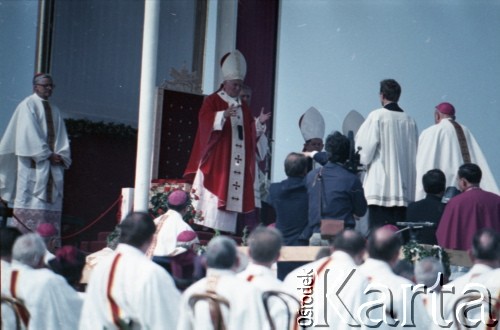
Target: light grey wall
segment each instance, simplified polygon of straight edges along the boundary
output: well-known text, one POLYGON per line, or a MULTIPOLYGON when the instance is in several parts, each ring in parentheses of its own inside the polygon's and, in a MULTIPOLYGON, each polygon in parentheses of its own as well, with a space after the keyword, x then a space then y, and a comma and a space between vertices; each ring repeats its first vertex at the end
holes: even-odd
MULTIPOLYGON (((68 116, 75 118, 85 118, 97 121, 123 123, 137 127, 139 100, 139 87, 140 81, 144 8, 144 2, 136 0, 104 1, 99 0, 82 0, 78 1, 56 1, 53 61, 52 71, 57 87, 53 99, 68 116)), ((170 68, 181 69, 184 65, 190 72, 192 63, 195 10, 195 0, 170 0, 159 2, 161 7, 157 71, 157 84, 159 85, 166 79, 171 81, 170 68)))
POLYGON ((0 0, 0 137, 2 136, 5 129, 15 108, 20 101, 33 92, 31 79, 34 73, 35 61, 38 2, 30 0, 0 0))
POLYGON ((433 107, 443 101, 454 103, 457 111, 457 120, 470 128, 481 146, 497 181, 500 182, 500 155, 498 147, 500 140, 500 47, 500 2, 493 0, 449 0, 377 0, 335 0, 285 0, 280 3, 279 44, 276 91, 275 137, 273 171, 273 181, 284 179, 283 160, 290 151, 300 151, 303 143, 298 124, 299 116, 311 106, 315 106, 325 117, 327 132, 342 129, 343 118, 351 109, 355 109, 365 116, 372 110, 380 106, 378 94, 380 79, 391 78, 398 80, 402 86, 401 107, 417 120, 420 131, 433 123, 433 107))

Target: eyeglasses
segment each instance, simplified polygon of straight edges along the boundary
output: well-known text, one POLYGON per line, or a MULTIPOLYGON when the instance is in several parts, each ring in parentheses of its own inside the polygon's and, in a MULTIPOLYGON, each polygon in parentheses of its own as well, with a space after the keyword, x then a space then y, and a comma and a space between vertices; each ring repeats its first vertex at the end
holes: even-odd
POLYGON ((35 85, 40 86, 46 89, 49 88, 55 89, 54 88, 57 86, 54 84, 37 84, 35 85))

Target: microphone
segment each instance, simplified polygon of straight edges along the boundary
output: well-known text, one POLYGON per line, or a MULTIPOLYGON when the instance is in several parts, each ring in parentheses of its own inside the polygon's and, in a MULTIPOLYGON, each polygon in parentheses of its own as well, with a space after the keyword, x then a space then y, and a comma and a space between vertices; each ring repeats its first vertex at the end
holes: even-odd
POLYGON ((432 222, 396 222, 397 227, 398 226, 405 227, 413 227, 417 228, 428 227, 430 228, 435 227, 436 224, 432 222))

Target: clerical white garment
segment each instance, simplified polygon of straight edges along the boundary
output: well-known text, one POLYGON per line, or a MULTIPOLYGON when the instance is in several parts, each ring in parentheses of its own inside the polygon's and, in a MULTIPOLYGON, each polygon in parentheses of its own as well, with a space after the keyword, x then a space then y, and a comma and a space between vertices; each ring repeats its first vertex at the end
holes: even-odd
MULTIPOLYGON (((166 213, 154 219, 156 227, 156 231, 154 235, 153 240, 146 254, 148 256, 170 256, 175 249, 177 244, 177 236, 184 231, 194 231, 183 219, 181 214, 174 210, 168 210, 166 213)), ((196 239, 197 243, 198 239, 196 239)))
POLYGON ((194 307, 194 311, 189 305, 189 299, 195 294, 206 293, 207 289, 212 289, 221 297, 225 299, 229 302, 229 309, 221 304, 222 315, 226 329, 250 330, 261 329, 266 326, 267 322, 264 309, 260 290, 243 280, 237 277, 233 271, 229 270, 222 270, 209 268, 207 271, 207 276, 192 285, 183 292, 180 310, 180 316, 177 330, 186 330, 190 329, 195 330, 214 329, 208 309, 208 303, 205 301, 199 301, 194 307), (215 288, 210 284, 215 282, 215 288))
MULTIPOLYGON (((287 292, 282 281, 278 279, 275 272, 270 268, 252 263, 249 263, 246 269, 237 274, 238 277, 250 283, 263 292, 268 291, 276 291, 287 292)), ((294 300, 283 296, 284 301, 282 301, 278 298, 273 297, 269 298, 269 308, 270 314, 276 328, 277 329, 288 329, 290 324, 294 323, 295 315, 299 306, 294 300), (288 303, 289 309, 287 306, 288 303)))
POLYGON ((418 294, 412 299, 412 289, 415 284, 401 276, 395 275, 389 264, 383 261, 369 258, 358 268, 369 279, 369 284, 374 292, 367 293, 369 301, 374 302, 379 301, 383 306, 379 305, 374 310, 369 312, 370 321, 383 320, 378 329, 394 329, 395 327, 390 324, 397 324, 397 328, 403 329, 403 326, 410 326, 415 325, 417 329, 428 329, 432 324, 422 300, 422 295, 418 294))
POLYGON ((450 289, 454 287, 454 293, 445 293, 443 296, 443 315, 446 316, 446 319, 452 321, 454 320, 453 314, 456 312, 455 308, 455 304, 459 298, 464 297, 464 289, 467 284, 474 283, 482 283, 479 282, 482 275, 492 271, 492 269, 490 266, 482 264, 474 264, 472 268, 465 274, 446 284, 450 289))
MULTIPOLYGON (((453 119, 445 118, 438 123, 426 129, 420 134, 416 162, 416 172, 417 176, 416 187, 416 200, 424 199, 425 195, 422 182, 422 178, 425 173, 432 169, 441 169, 444 173, 446 177, 446 186, 457 186, 457 172, 459 168, 464 162, 455 128, 450 121, 453 119)), ((482 174, 480 185, 482 189, 500 195, 500 191, 481 149, 476 140, 467 127, 460 125, 462 127, 469 151, 471 162, 476 164, 481 168, 482 174)))
POLYGON ((150 260, 138 249, 126 244, 119 244, 114 253, 99 262, 92 272, 86 292, 80 325, 80 329, 118 329, 113 322, 110 300, 107 295, 108 289, 112 298, 118 307, 120 319, 126 322, 132 321, 143 329, 174 329, 177 323, 180 295, 172 279, 166 271, 150 260), (110 277, 113 262, 118 254, 122 255, 117 262, 111 282, 110 277))
MULTIPOLYGON (((0 260, 0 268, 1 292, 2 296, 11 296, 10 290, 11 270, 11 265, 8 261, 0 260)), ((14 311, 5 304, 1 304, 1 311, 2 329, 15 329, 16 324, 15 315, 14 311)), ((20 322, 22 329, 26 329, 25 328, 22 322, 20 322)))
POLYGON ((363 292, 368 283, 366 277, 362 276, 352 258, 346 253, 342 251, 335 251, 330 257, 326 257, 299 267, 288 274, 284 281, 284 285, 288 291, 296 296, 302 304, 297 320, 299 326, 312 327, 316 326, 322 329, 342 329, 349 330, 354 328, 361 329, 366 329, 365 324, 359 318, 357 313, 362 304, 366 302, 366 296, 363 292))
MULTIPOLYGON (((482 309, 477 307, 473 309, 469 312, 468 316, 470 320, 481 320, 482 324, 478 326, 478 329, 493 329, 493 327, 488 328, 484 325, 489 323, 492 324, 490 317, 490 308, 494 310, 494 314, 492 316, 498 321, 500 317, 500 267, 492 270, 487 271, 473 280, 473 282, 483 285, 487 290, 486 294, 490 294, 486 298, 482 305, 482 309), (489 302, 491 305, 490 307, 489 302)), ((498 328, 498 322, 497 324, 497 330, 498 328)))
MULTIPOLYGON (((17 270, 18 274, 15 291, 17 298, 22 299, 30 314, 29 329, 38 329, 42 330, 53 329, 77 329, 80 317, 82 305, 82 300, 80 296, 67 282, 63 277, 54 273, 48 269, 34 269, 13 260, 12 267, 12 271, 17 270)), ((3 282, 2 284, 2 294, 3 292, 3 282)))
POLYGON ((409 202, 414 201, 415 183, 415 162, 417 149, 418 135, 416 122, 404 112, 394 111, 382 108, 371 112, 361 126, 356 135, 356 147, 361 147, 360 154, 360 162, 368 167, 364 179, 363 185, 368 205, 375 205, 387 207, 400 206, 407 206, 409 202))
POLYGON ((38 95, 33 94, 22 101, 16 109, 0 143, 0 193, 3 200, 14 201, 14 208, 39 209, 60 211, 62 207, 63 188, 64 184, 63 179, 64 170, 71 165, 70 147, 64 121, 57 107, 51 103, 51 108, 55 137, 54 150, 50 150, 47 140, 48 132, 44 107, 41 99, 38 95), (51 166, 49 158, 52 153, 60 154, 63 165, 51 166), (52 202, 48 202, 47 187, 51 175, 53 180, 52 202), (36 168, 32 168, 32 161, 36 163, 36 168))

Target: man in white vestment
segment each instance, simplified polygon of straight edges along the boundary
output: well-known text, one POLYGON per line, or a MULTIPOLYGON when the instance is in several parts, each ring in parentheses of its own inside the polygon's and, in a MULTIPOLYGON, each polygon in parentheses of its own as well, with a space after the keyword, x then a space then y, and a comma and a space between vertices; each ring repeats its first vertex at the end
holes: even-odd
POLYGON ((475 163, 481 168, 482 172, 481 189, 498 194, 500 194, 497 184, 480 147, 473 135, 464 125, 457 123, 455 119, 456 113, 454 106, 446 101, 436 106, 434 114, 436 124, 426 129, 420 134, 416 160, 416 173, 417 177, 415 199, 419 200, 425 197, 425 194, 421 180, 423 175, 429 170, 437 168, 443 171, 446 177, 446 187, 453 186, 457 187, 457 171, 460 166, 465 163, 475 163))
POLYGON ((365 289, 368 283, 366 277, 359 272, 357 266, 362 260, 365 250, 365 240, 358 232, 348 229, 338 234, 331 243, 333 243, 333 251, 331 255, 299 267, 287 275, 284 281, 284 285, 290 293, 294 294, 301 303, 300 309, 296 316, 297 325, 304 327, 314 327, 330 329, 351 329, 356 328, 365 329, 366 320, 361 320, 358 316, 359 309, 366 301, 365 289))
POLYGON ((218 91, 206 97, 199 112, 197 132, 190 158, 184 173, 184 178, 193 182, 192 187, 193 206, 197 212, 201 214, 198 224, 211 228, 227 232, 236 233, 238 213, 249 213, 255 211, 254 184, 255 184, 256 126, 264 125, 269 116, 262 113, 256 121, 246 103, 241 101, 240 93, 246 73, 246 62, 244 57, 237 49, 223 56, 221 63, 221 70, 224 81, 218 91))
POLYGON ((251 232, 248 241, 248 252, 251 260, 245 270, 238 274, 238 277, 245 280, 261 290, 266 296, 266 300, 265 307, 270 318, 270 323, 274 324, 275 329, 288 329, 295 319, 295 313, 298 309, 298 302, 293 299, 286 292, 282 282, 277 277, 276 270, 271 269, 275 265, 279 258, 283 239, 281 234, 277 229, 265 227, 258 227, 251 232))
POLYGON ((35 231, 39 223, 44 222, 52 223, 57 229, 60 238, 61 217, 64 181, 64 170, 69 168, 71 164, 70 146, 64 122, 58 108, 48 101, 55 86, 49 74, 42 73, 35 75, 33 82, 34 94, 24 99, 18 106, 14 113, 0 142, 0 197, 6 201, 14 204, 14 215, 13 224, 23 232, 35 231))
MULTIPOLYGON (((11 272, 12 268, 11 264, 12 260, 12 248, 16 239, 23 234, 16 228, 14 227, 0 227, 0 268, 1 292, 2 296, 11 296, 10 291, 11 272)), ((12 308, 9 308, 7 304, 2 303, 1 308, 2 329, 14 329, 16 325, 15 312, 12 308)), ((22 328, 25 328, 24 324, 22 328)))
POLYGON ((431 326, 431 321, 425 308, 420 294, 415 293, 414 298, 412 290, 414 283, 403 277, 399 276, 394 273, 392 268, 398 262, 402 239, 394 230, 386 227, 383 227, 373 230, 368 241, 368 251, 369 257, 358 269, 368 278, 370 287, 373 290, 367 294, 370 302, 374 303, 370 306, 376 306, 372 311, 366 310, 370 321, 373 322, 372 326, 380 322, 378 329, 388 329, 408 327, 415 327, 418 329, 427 329, 431 326))
POLYGON ((154 220, 156 226, 156 230, 151 244, 146 252, 146 256, 150 257, 157 256, 169 256, 173 253, 177 246, 177 236, 184 231, 193 231, 189 224, 184 221, 183 216, 185 213, 190 202, 188 193, 181 190, 175 190, 169 194, 167 201, 168 211, 154 220))
POLYGON ((82 306, 82 300, 77 291, 72 288, 62 276, 56 274, 44 266, 45 245, 39 234, 31 233, 19 237, 14 244, 12 254, 13 259, 9 287, 9 295, 23 301, 29 313, 29 329, 77 329, 82 306))
POLYGON ((432 322, 432 328, 439 329, 439 323, 444 324, 441 320, 443 317, 440 307, 443 299, 441 292, 442 285, 447 283, 448 278, 445 274, 443 263, 437 257, 425 257, 415 263, 415 267, 414 271, 415 275, 415 282, 418 284, 425 285, 427 289, 426 293, 422 295, 422 300, 424 305, 432 322))
POLYGON ((210 241, 207 247, 206 256, 207 273, 206 277, 196 282, 183 292, 180 307, 180 315, 177 330, 229 329, 248 330, 263 329, 268 325, 262 300, 262 293, 254 286, 236 275, 233 269, 237 266, 237 252, 235 242, 226 236, 217 236, 210 241))
MULTIPOLYGON (((472 291, 466 295, 473 295, 481 291, 479 285, 483 285, 483 280, 481 280, 481 276, 485 275, 500 266, 500 234, 491 229, 484 228, 475 233, 472 244, 472 248, 469 252, 469 256, 473 262, 472 268, 465 274, 448 283, 449 288, 454 288, 454 293, 447 293, 443 295, 443 311, 447 321, 454 321, 456 312, 459 308, 457 301, 465 296, 466 285, 473 285, 469 289, 472 291)), ((471 315, 475 312, 473 308, 471 315)), ((469 315, 469 320, 473 319, 469 315)), ((462 323, 467 322, 462 319, 462 323)))
POLYGON ((359 153, 361 163, 367 167, 363 183, 364 189, 369 211, 368 216, 369 230, 388 224, 394 224, 400 221, 405 221, 406 208, 409 202, 414 201, 415 185, 415 162, 417 149, 418 135, 416 122, 399 107, 398 103, 401 92, 401 88, 397 81, 390 79, 380 81, 380 99, 382 107, 371 112, 361 126, 356 135, 356 147, 361 149, 359 153))
POLYGON ((85 297, 79 329, 123 329, 127 326, 131 329, 172 329, 176 327, 179 309, 180 294, 176 288, 173 279, 165 270, 147 258, 144 254, 151 242, 155 229, 154 222, 147 213, 133 212, 126 217, 120 225, 120 241, 114 253, 99 262, 91 274, 85 297))

